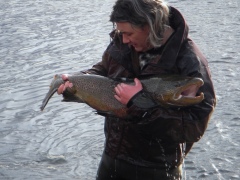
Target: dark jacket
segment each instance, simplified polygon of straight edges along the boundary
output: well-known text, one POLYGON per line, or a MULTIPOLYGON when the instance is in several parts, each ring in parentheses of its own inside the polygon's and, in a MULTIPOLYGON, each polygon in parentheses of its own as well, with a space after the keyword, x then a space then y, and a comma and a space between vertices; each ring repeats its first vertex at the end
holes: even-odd
POLYGON ((111 33, 112 41, 104 53, 102 60, 85 73, 97 74, 113 78, 122 77, 132 78, 136 77, 140 78, 144 76, 164 74, 167 73, 198 77, 204 79, 204 85, 200 88, 199 92, 203 92, 205 96, 204 100, 199 104, 183 108, 166 108, 159 106, 152 106, 153 100, 146 96, 147 92, 141 93, 136 98, 143 100, 149 101, 149 107, 140 108, 137 104, 133 103, 127 110, 135 116, 132 120, 128 120, 111 117, 105 117, 105 134, 106 138, 104 151, 111 157, 126 161, 133 164, 149 167, 172 168, 180 165, 184 156, 189 152, 194 142, 197 142, 203 135, 215 106, 215 94, 211 79, 207 61, 203 55, 192 40, 188 38, 188 27, 182 15, 175 9, 170 7, 170 25, 175 31, 164 46, 144 53, 137 53, 127 45, 121 42, 121 35, 116 32, 111 33))

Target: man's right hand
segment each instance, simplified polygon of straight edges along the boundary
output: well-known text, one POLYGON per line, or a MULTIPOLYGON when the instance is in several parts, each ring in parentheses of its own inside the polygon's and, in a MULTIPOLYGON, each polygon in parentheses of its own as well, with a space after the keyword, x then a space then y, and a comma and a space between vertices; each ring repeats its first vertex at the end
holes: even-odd
POLYGON ((60 85, 57 91, 57 92, 59 95, 63 93, 66 89, 67 88, 69 87, 70 89, 73 85, 73 84, 69 82, 68 78, 68 74, 62 74, 62 79, 66 82, 64 84, 60 85))

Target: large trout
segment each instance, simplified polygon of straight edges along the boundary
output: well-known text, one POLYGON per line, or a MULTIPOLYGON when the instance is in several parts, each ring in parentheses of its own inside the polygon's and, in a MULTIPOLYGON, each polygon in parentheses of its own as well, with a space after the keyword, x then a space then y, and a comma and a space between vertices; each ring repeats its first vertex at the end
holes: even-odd
MULTIPOLYGON (((109 78, 97 75, 73 75, 68 77, 68 80, 74 85, 70 88, 67 88, 65 92, 63 97, 63 101, 71 101, 82 102, 87 104, 101 114, 111 115, 116 117, 125 118, 130 117, 127 113, 127 107, 119 102, 113 97, 115 93, 114 88, 117 84, 123 82, 119 80, 114 80, 109 78)), ((143 89, 149 92, 150 96, 158 102, 160 106, 188 106, 200 103, 204 98, 203 93, 196 94, 198 90, 203 84, 203 80, 199 78, 181 77, 172 75, 168 76, 164 75, 140 80, 143 86, 143 89)), ((40 109, 43 110, 52 96, 57 90, 60 85, 64 83, 60 75, 56 75, 51 83, 50 89, 43 101, 40 109)), ((125 83, 133 84, 133 82, 124 82, 125 83)))

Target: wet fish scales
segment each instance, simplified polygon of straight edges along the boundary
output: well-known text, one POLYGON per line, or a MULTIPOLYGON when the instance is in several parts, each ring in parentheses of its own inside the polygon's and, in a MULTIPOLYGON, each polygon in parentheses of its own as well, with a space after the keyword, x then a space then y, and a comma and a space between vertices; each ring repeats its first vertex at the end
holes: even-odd
MULTIPOLYGON (((129 116, 127 113, 127 108, 116 100, 114 97, 114 87, 121 81, 116 81, 112 79, 106 77, 95 75, 74 75, 68 77, 69 81, 74 84, 72 88, 67 88, 63 101, 72 101, 83 102, 87 104, 91 107, 96 110, 100 113, 111 115, 123 118, 129 116)), ((142 83, 145 90, 149 92, 152 97, 162 106, 187 106, 197 104, 201 102, 204 98, 203 92, 198 95, 200 96, 193 97, 189 97, 180 95, 185 91, 194 86, 196 90, 203 85, 203 81, 199 78, 195 78, 183 77, 172 75, 168 76, 164 75, 141 80, 142 83)), ((64 82, 59 75, 55 75, 55 77, 50 86, 50 89, 43 101, 41 108, 42 111, 46 105, 47 105, 48 101, 57 90, 60 85, 64 83, 64 82)))

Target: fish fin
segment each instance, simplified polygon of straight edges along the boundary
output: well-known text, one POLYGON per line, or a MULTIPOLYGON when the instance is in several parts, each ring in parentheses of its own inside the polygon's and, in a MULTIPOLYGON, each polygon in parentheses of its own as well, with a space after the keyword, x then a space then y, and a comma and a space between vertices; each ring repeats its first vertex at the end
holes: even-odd
POLYGON ((115 117, 110 111, 102 111, 98 110, 94 112, 99 115, 106 117, 104 116, 107 116, 110 117, 108 116, 115 117))
POLYGON ((120 83, 122 82, 125 83, 129 83, 134 82, 134 79, 132 78, 120 77, 116 77, 114 78, 109 78, 112 79, 114 81, 116 81, 120 83))
POLYGON ((41 111, 43 111, 48 102, 53 95, 57 90, 58 89, 50 89, 48 93, 46 95, 42 103, 41 108, 40 106, 41 111))
POLYGON ((86 103, 82 101, 82 100, 74 98, 70 99, 72 98, 65 98, 61 101, 64 102, 73 102, 84 103, 86 103))
POLYGON ((79 98, 73 94, 68 91, 64 91, 63 94, 63 100, 61 101, 66 102, 73 102, 84 103, 84 101, 83 101, 79 98))

